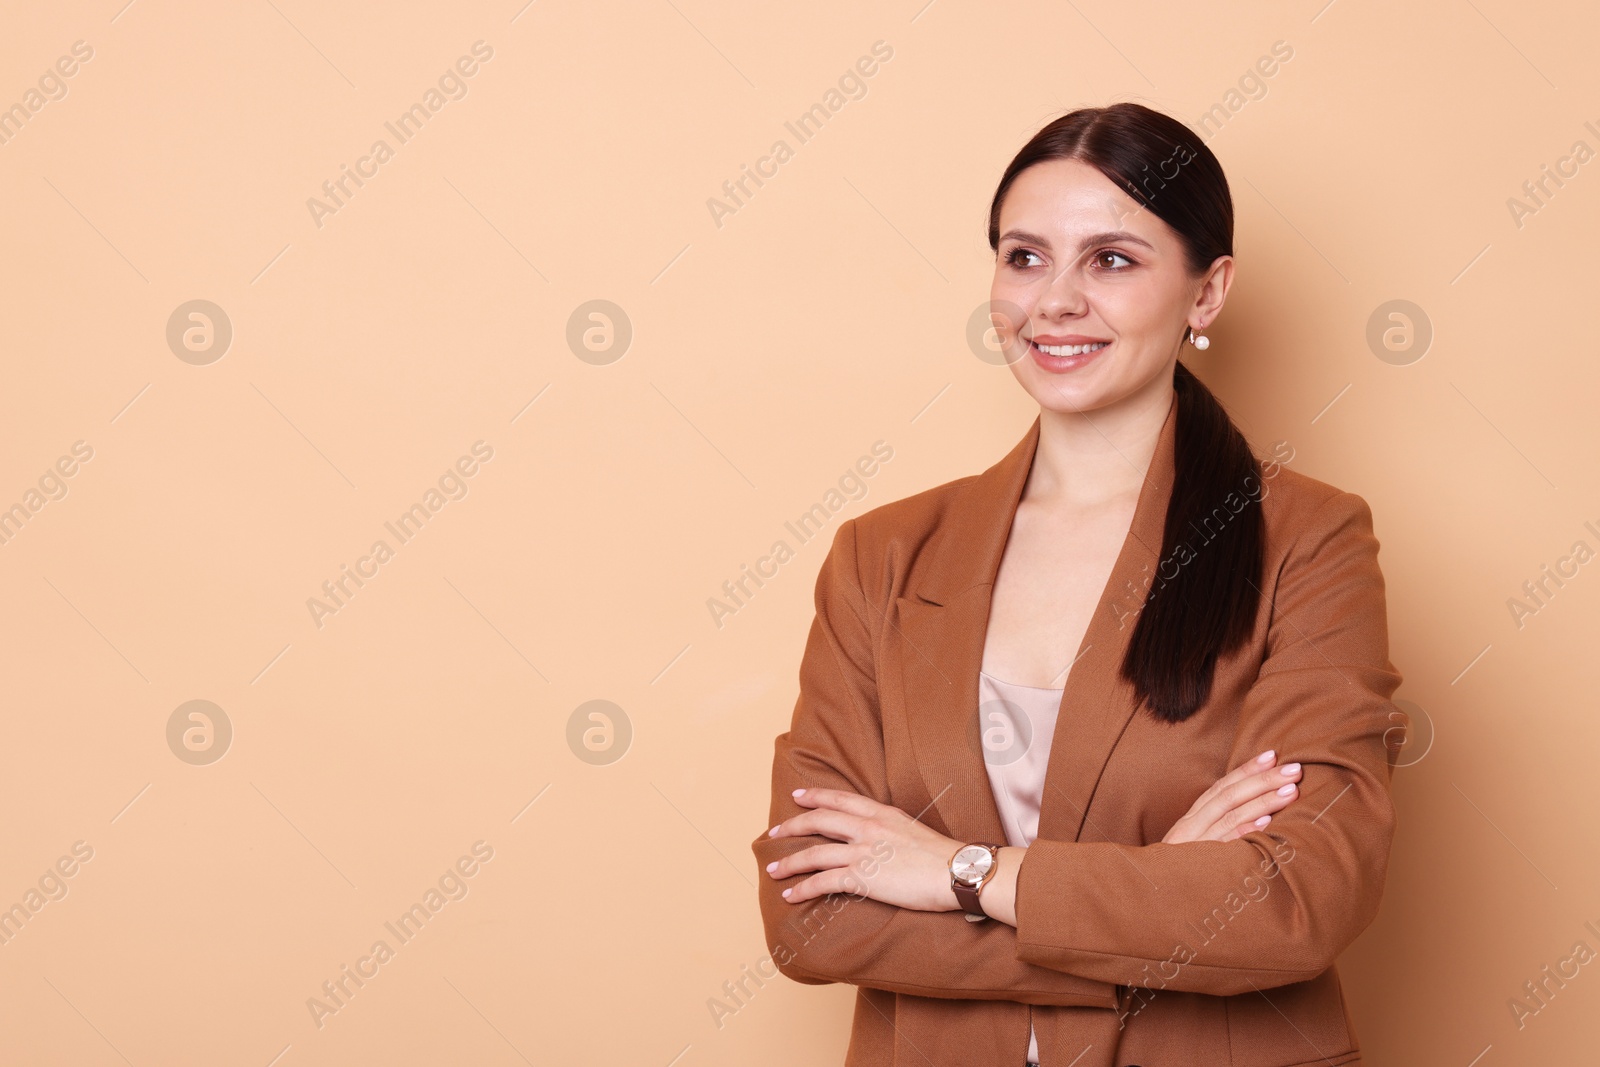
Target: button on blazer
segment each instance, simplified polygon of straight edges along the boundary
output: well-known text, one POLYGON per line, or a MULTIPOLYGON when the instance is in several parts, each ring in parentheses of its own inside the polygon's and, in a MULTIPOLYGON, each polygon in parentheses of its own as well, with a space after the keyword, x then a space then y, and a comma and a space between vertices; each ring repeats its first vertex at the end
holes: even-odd
MULTIPOLYGON (((775 880, 764 869, 774 859, 832 839, 820 836, 769 838, 764 830, 801 812, 790 793, 801 786, 850 790, 899 808, 959 842, 1005 841, 980 742, 978 681, 993 585, 1039 439, 1039 419, 1007 455, 987 470, 881 506, 841 523, 821 564, 790 729, 776 738, 769 820, 753 844, 766 941, 780 973, 801 984, 847 983, 858 987, 845 1067, 1023 1067, 1032 1023, 1045 1067, 1285 1067, 1360 1063, 1358 1044, 1334 961, 1377 915, 1396 818, 1389 785, 1408 719, 1390 700, 1402 679, 1388 658, 1385 590, 1369 508, 1362 497, 1270 462, 1257 486, 1266 527, 1262 600, 1250 641, 1218 659, 1209 699, 1184 723, 1165 724, 1140 707, 1118 672, 1140 608, 1160 567, 1164 522, 1174 477, 1175 397, 1148 469, 1128 533, 1067 678, 1046 772, 1038 834, 1017 872, 1016 928, 992 919, 969 923, 962 913, 907 910, 859 895, 835 894, 791 905, 779 894, 814 871, 775 880), (1297 798, 1265 827, 1228 842, 1162 843, 1162 838, 1216 779, 1268 749, 1304 767, 1297 798)), ((1227 522, 1238 500, 1219 504, 1212 521, 1227 522)), ((1207 530, 1193 530, 1188 544, 1203 553, 1207 530)))

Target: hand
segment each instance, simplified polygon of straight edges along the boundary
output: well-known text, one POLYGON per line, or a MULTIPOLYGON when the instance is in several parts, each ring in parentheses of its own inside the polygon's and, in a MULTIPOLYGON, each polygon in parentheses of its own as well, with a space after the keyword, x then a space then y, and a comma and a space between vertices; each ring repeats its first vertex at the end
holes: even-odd
POLYGON ((834 893, 861 896, 918 911, 947 911, 961 908, 950 884, 949 861, 963 843, 944 836, 895 807, 849 791, 811 787, 794 798, 797 804, 811 809, 791 817, 769 831, 771 837, 820 835, 834 840, 801 849, 769 865, 769 875, 780 880, 808 870, 819 872, 787 889, 784 897, 792 904, 834 893))
POLYGON ((1187 814, 1176 823, 1163 839, 1164 844, 1194 841, 1230 841, 1265 826, 1266 822, 1256 825, 1256 821, 1284 808, 1299 796, 1296 784, 1303 774, 1298 762, 1276 768, 1276 753, 1270 751, 1228 773, 1197 799, 1187 814), (1288 795, 1280 795, 1277 791, 1287 783, 1291 787, 1288 795))

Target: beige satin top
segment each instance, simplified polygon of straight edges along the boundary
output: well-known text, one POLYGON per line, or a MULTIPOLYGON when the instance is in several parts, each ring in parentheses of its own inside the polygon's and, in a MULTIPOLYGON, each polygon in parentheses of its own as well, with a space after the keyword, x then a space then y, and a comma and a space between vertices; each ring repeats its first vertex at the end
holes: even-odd
MULTIPOLYGON (((979 718, 986 770, 1005 832, 1007 845, 1022 847, 1030 845, 1037 836, 1043 785, 1063 689, 1030 687, 999 679, 979 670, 979 718)), ((1038 1041, 1030 1025, 1028 1063, 1039 1063, 1038 1041)))

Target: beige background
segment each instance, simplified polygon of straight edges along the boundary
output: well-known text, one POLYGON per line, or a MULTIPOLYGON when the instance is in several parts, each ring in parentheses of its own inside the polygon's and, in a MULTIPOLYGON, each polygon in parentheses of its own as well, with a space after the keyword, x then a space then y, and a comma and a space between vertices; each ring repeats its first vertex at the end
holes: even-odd
POLYGON ((27 112, 0 148, 5 309, 0 318, 0 506, 27 513, 0 549, 4 682, 0 907, 25 907, 0 952, 0 1059, 9 1064, 823 1064, 843 1058, 852 990, 772 981, 740 1005, 722 987, 765 959, 748 842, 764 828, 772 737, 788 725, 817 566, 842 518, 990 465, 1021 437, 1036 410, 1005 369, 976 358, 964 329, 990 287, 984 212, 1006 161, 1037 128, 1070 107, 1134 98, 1194 124, 1215 104, 1227 120, 1206 139, 1228 170, 1237 206, 1238 284, 1205 352, 1187 356, 1261 450, 1289 441, 1294 468, 1365 496, 1377 519, 1402 698, 1425 728, 1394 778, 1401 816, 1383 914, 1340 962, 1369 1063, 1573 1063, 1592 1053, 1599 980, 1586 968, 1520 1026, 1509 1003, 1582 943, 1600 950, 1600 865, 1593 844, 1598 565, 1585 566, 1519 628, 1507 602, 1581 541, 1600 549, 1592 325, 1600 163, 1588 162, 1519 224, 1507 202, 1600 129, 1592 13, 1580 3, 975 4, 469 3, 436 6, 107 1, 13 11, 0 38, 0 105, 27 112), (168 744, 168 720, 189 700, 213 701, 233 728, 221 760, 197 766, 168 744), (808 545, 784 530, 881 439, 894 454, 808 545), (1399 298, 1416 303, 1435 333, 1427 352, 1380 360, 1365 338, 1374 311, 1399 298), (880 40, 894 52, 808 144, 785 129, 880 40), (212 300, 232 324, 228 350, 180 360, 165 336, 175 309, 212 300), (404 145, 385 130, 480 40, 493 53, 404 145), (573 713, 591 699, 614 702, 632 730, 595 766, 568 743, 573 713), (569 346, 569 319, 589 300, 612 301, 633 331, 622 357, 569 346), (719 629, 707 603, 783 537, 795 555, 719 629), (707 203, 782 137, 794 155, 719 227, 707 203), (382 538, 395 553, 319 628, 307 603, 382 538), (382 938, 394 954, 319 1027, 307 1002, 382 938), (319 226, 306 203, 383 137, 395 152, 319 226), (407 944, 385 929, 442 878, 453 894, 407 944), (385 529, 443 478, 451 498, 403 545, 385 529), (92 50, 53 99, 26 95, 79 40, 92 50), (479 841, 494 852, 468 879, 444 876, 479 841), (446 474, 480 440, 493 456, 458 483, 446 474), (1294 56, 1257 83, 1248 72, 1280 40, 1294 56))

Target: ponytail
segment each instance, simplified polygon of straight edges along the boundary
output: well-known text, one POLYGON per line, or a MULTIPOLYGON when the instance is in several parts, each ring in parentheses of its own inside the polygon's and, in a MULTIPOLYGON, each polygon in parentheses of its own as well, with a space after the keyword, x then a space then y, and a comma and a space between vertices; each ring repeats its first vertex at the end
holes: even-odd
POLYGON ((1173 374, 1176 396, 1175 473, 1156 572, 1121 667, 1121 676, 1133 684, 1138 702, 1147 704, 1155 717, 1169 723, 1183 722, 1208 700, 1217 658, 1244 645, 1253 630, 1261 598, 1265 527, 1260 499, 1265 490, 1259 461, 1214 394, 1179 361, 1173 374))

